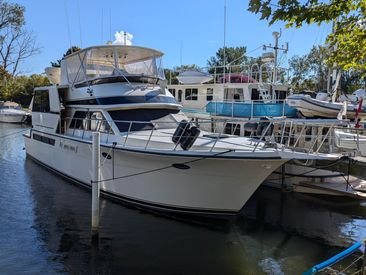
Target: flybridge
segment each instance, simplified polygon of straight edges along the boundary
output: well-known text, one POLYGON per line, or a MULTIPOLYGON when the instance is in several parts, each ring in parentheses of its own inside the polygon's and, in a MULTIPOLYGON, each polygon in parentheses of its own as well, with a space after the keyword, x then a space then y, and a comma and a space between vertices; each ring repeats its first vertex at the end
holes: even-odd
POLYGON ((133 46, 112 45, 100 46, 90 47, 79 51, 64 58, 61 63, 61 85, 74 85, 80 83, 92 81, 103 78, 119 77, 128 82, 131 77, 131 82, 135 82, 136 77, 144 77, 145 79, 153 79, 155 83, 160 79, 164 79, 164 74, 162 64, 162 59, 163 53, 157 50, 141 47, 133 46))

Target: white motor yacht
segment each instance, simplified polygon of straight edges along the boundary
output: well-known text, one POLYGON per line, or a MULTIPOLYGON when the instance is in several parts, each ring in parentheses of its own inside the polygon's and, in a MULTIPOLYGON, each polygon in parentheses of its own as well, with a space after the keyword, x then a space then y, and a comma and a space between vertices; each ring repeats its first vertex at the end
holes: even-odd
POLYGON ((0 122, 13 123, 22 123, 26 120, 27 116, 27 112, 21 109, 20 105, 17 103, 9 101, 5 101, 7 102, 0 102, 0 122))
POLYGON ((243 206, 266 177, 284 163, 291 159, 312 159, 337 158, 334 155, 296 151, 269 145, 265 142, 248 138, 229 135, 219 135, 203 131, 189 121, 181 111, 181 107, 166 88, 161 60, 163 54, 158 50, 134 46, 108 45, 91 47, 81 50, 66 57, 61 62, 60 83, 52 86, 35 88, 32 106, 32 129, 25 136, 25 144, 27 155, 52 170, 82 185, 90 186, 92 174, 92 132, 99 132, 101 141, 101 179, 100 186, 102 194, 136 206, 159 210, 184 213, 216 215, 235 215, 243 206))

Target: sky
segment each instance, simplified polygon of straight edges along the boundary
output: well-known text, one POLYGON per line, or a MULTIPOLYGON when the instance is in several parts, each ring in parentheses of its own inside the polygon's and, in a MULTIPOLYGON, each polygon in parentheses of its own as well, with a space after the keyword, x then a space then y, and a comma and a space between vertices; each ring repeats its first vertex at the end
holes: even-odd
MULTIPOLYGON (((201 67, 207 66, 207 60, 216 53, 218 49, 224 45, 224 12, 225 0, 137 0, 131 1, 109 0, 9 0, 25 6, 26 28, 35 32, 37 43, 41 48, 41 53, 27 60, 22 66, 22 70, 28 74, 37 73, 43 73, 45 67, 49 66, 50 62, 61 58, 71 44, 84 48, 89 46, 106 44, 110 40, 114 41, 116 32, 125 31, 132 35, 132 44, 156 49, 165 53, 163 65, 167 68, 172 68, 184 64, 196 64, 201 67)), ((307 26, 299 29, 293 28, 287 30, 282 22, 269 26, 267 21, 260 20, 260 16, 247 11, 249 0, 226 0, 226 47, 246 46, 250 56, 257 57, 263 53, 261 45, 275 42, 271 32, 282 30, 280 44, 289 43, 289 52, 285 55, 281 55, 279 59, 282 64, 286 63, 288 59, 295 55, 307 54, 313 45, 323 44, 327 35, 330 31, 331 27, 325 24, 319 27, 317 25, 307 26)))

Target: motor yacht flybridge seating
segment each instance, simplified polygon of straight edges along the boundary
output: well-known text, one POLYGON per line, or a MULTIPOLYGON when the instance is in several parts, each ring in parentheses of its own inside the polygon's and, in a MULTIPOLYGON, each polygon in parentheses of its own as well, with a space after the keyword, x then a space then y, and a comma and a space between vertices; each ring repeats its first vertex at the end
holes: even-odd
POLYGON ((159 80, 165 79, 162 64, 162 53, 156 50, 134 46, 121 47, 121 46, 106 45, 102 46, 92 47, 81 50, 70 55, 62 61, 61 81, 61 85, 74 85, 87 82, 91 83, 97 79, 114 78, 119 78, 123 81, 128 82, 150 82, 155 83, 159 80))

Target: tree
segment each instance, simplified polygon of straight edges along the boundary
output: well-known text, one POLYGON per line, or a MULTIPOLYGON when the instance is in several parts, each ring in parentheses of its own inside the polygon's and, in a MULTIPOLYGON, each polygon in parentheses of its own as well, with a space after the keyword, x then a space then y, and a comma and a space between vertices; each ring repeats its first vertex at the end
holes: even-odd
POLYGON ((318 91, 327 89, 328 73, 329 75, 330 66, 327 65, 325 61, 329 55, 329 51, 326 47, 320 46, 313 46, 309 53, 302 56, 294 56, 289 60, 289 64, 292 75, 291 84, 294 89, 298 91, 305 90, 313 90, 318 91))
POLYGON ((215 69, 214 69, 216 66, 216 73, 222 73, 224 64, 229 66, 240 65, 245 64, 248 60, 248 59, 245 54, 246 52, 246 47, 225 47, 225 51, 224 52, 224 48, 218 48, 220 49, 216 52, 216 56, 211 57, 207 62, 208 68, 209 66, 209 71, 210 73, 214 73, 215 69))
POLYGON ((35 37, 34 33, 25 29, 24 12, 24 7, 17 4, 11 4, 4 0, 0 0, 0 64, 4 70, 8 72, 12 76, 16 76, 19 72, 19 65, 26 59, 40 52, 40 48, 35 44, 35 37))
MULTIPOLYGON (((329 71, 331 68, 325 61, 330 54, 328 48, 321 46, 314 46, 309 53, 302 56, 294 56, 289 60, 289 64, 291 71, 291 85, 296 91, 309 90, 319 91, 322 90, 326 90, 327 86, 329 71)), ((362 74, 360 71, 352 70, 344 71, 341 75, 340 88, 343 93, 351 93, 355 90, 362 87, 363 81, 362 74)))
POLYGON ((0 97, 3 100, 11 100, 16 102, 24 106, 29 106, 33 93, 34 87, 46 86, 50 85, 48 78, 42 75, 33 74, 30 76, 24 76, 12 77, 3 79, 0 83, 0 97))
POLYGON ((4 0, 0 0, 0 30, 6 29, 10 26, 20 26, 24 25, 24 7, 20 5, 11 3, 8 3, 4 0))
POLYGON ((332 50, 327 60, 328 64, 337 64, 338 67, 344 70, 352 69, 360 71, 366 76, 366 0, 310 0, 306 1, 298 0, 250 0, 248 10, 252 12, 261 14, 261 19, 269 20, 270 25, 278 21, 283 21, 287 23, 285 27, 300 27, 304 24, 317 24, 335 22, 334 28, 334 32, 327 37, 327 43, 332 50))
POLYGON ((63 56, 63 58, 58 60, 55 62, 51 62, 51 66, 54 67, 60 67, 61 65, 61 60, 67 56, 80 50, 81 50, 81 48, 77 46, 73 46, 71 47, 67 50, 63 56))

